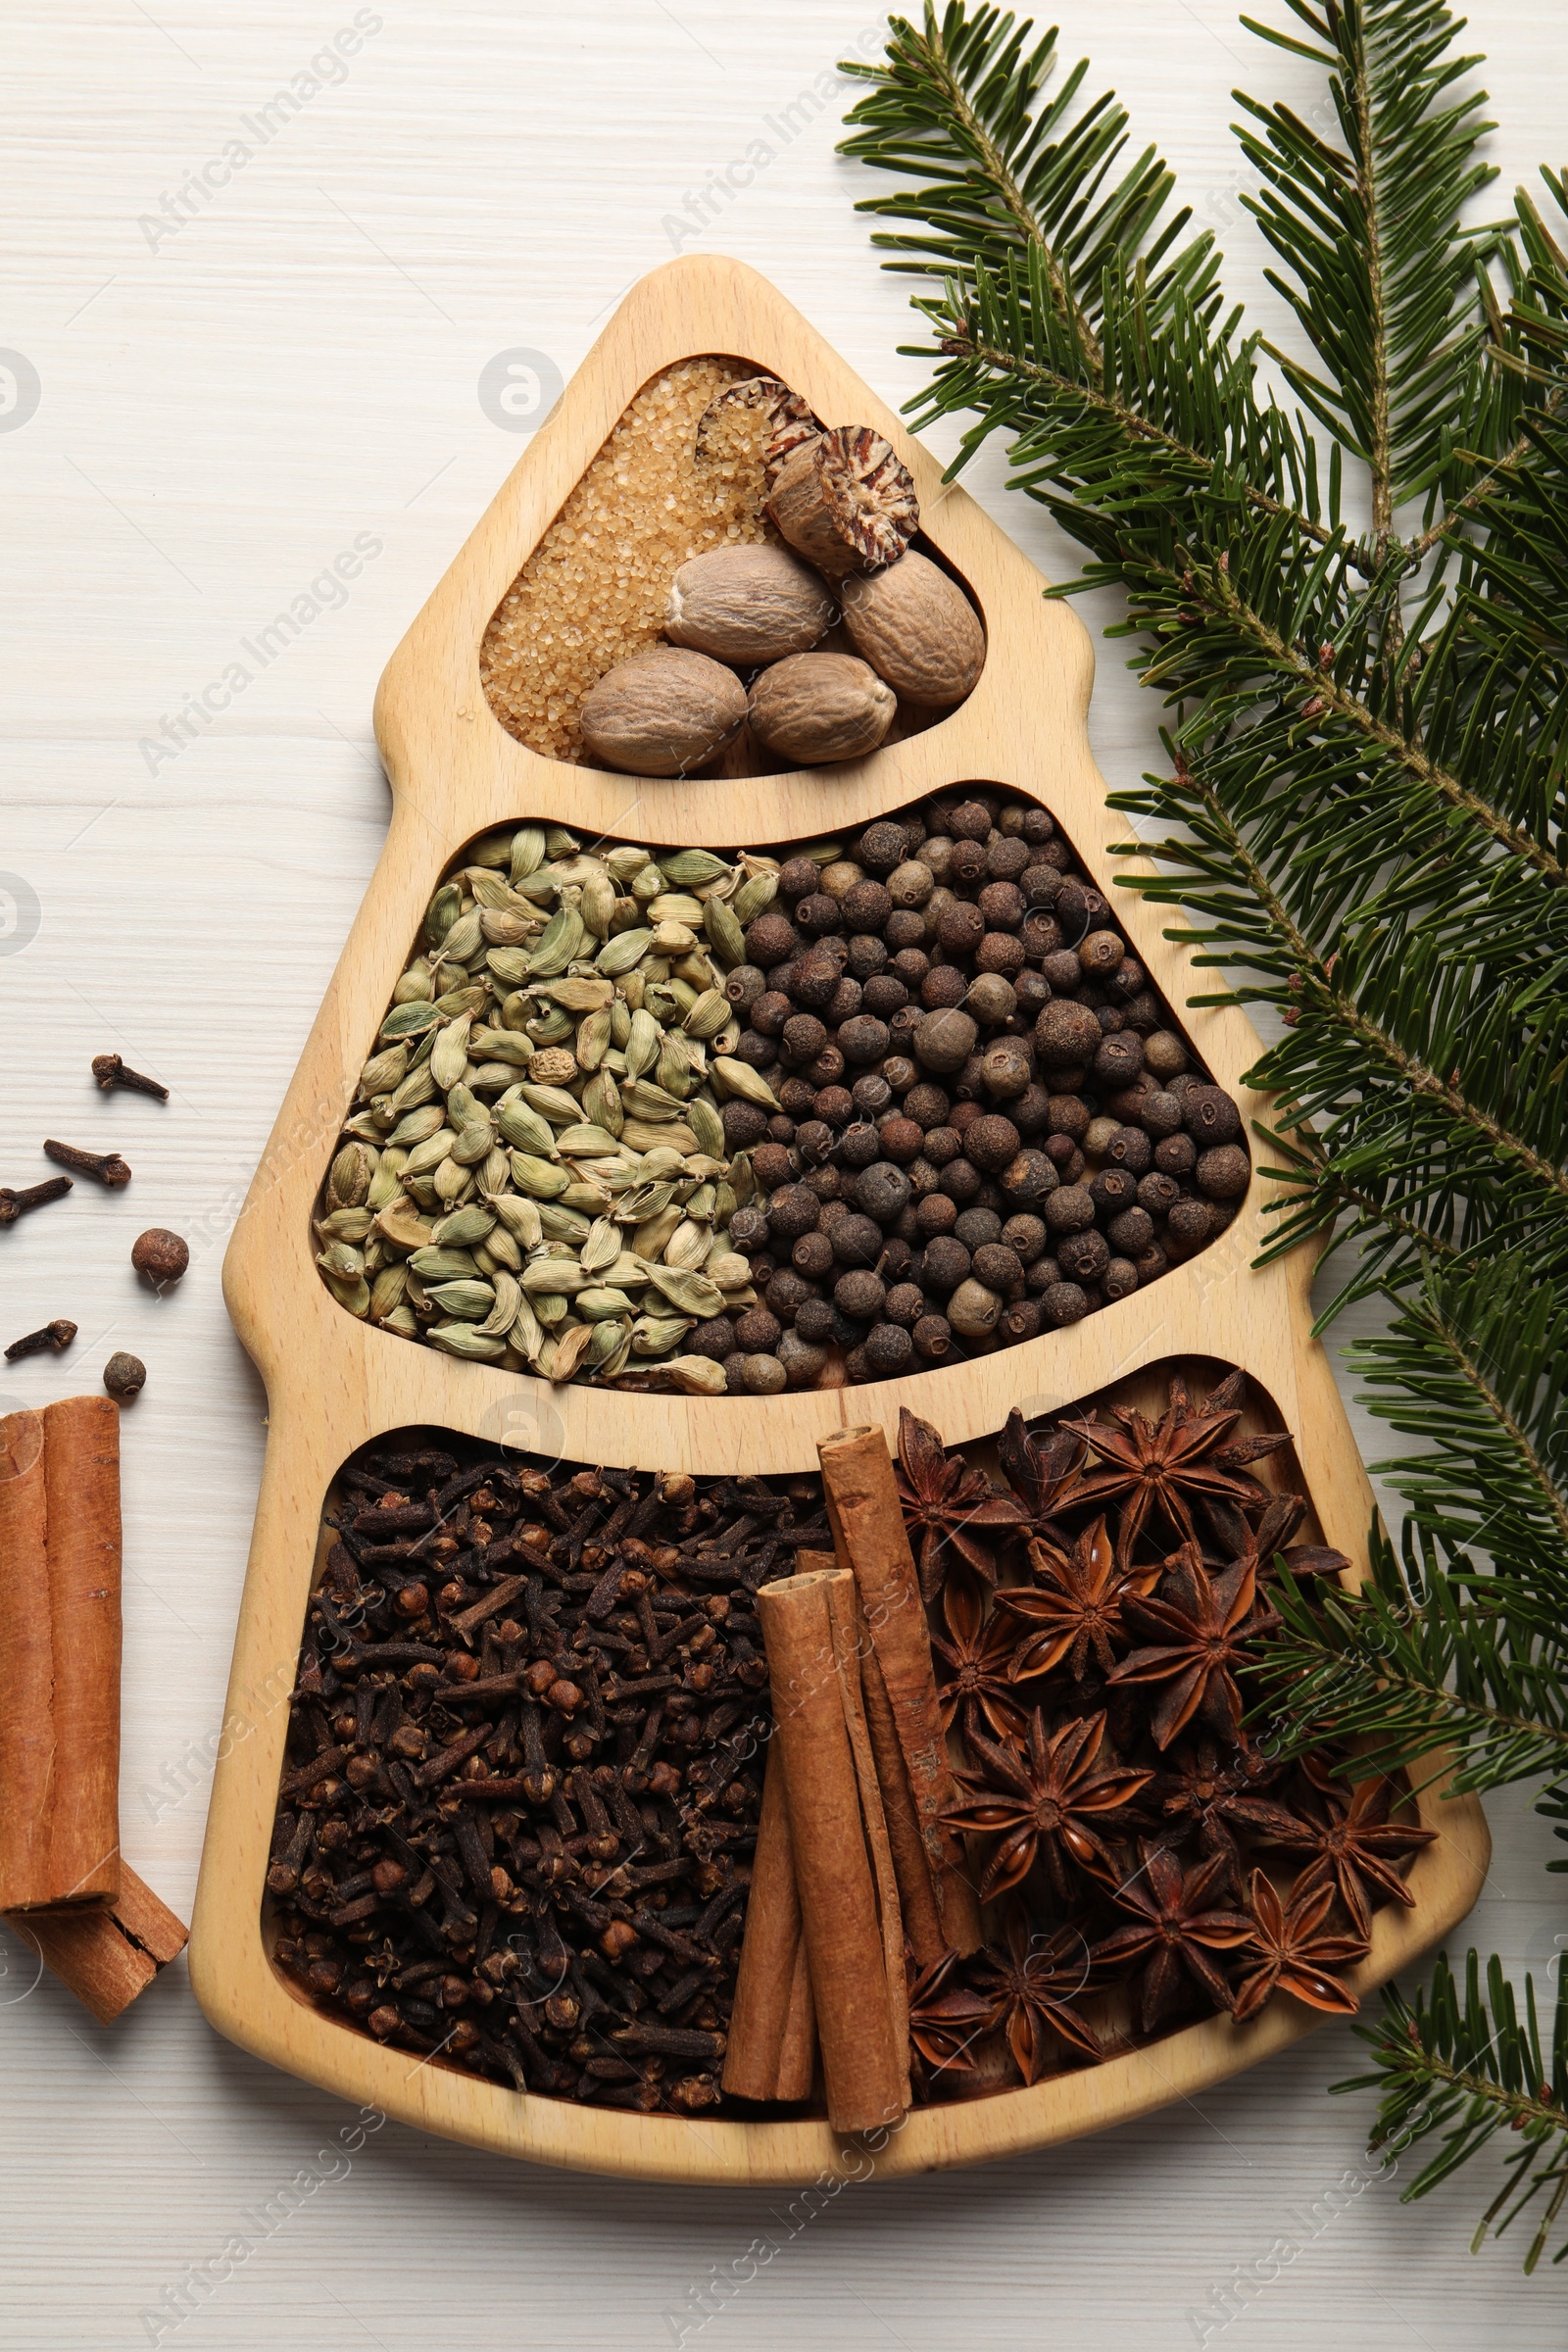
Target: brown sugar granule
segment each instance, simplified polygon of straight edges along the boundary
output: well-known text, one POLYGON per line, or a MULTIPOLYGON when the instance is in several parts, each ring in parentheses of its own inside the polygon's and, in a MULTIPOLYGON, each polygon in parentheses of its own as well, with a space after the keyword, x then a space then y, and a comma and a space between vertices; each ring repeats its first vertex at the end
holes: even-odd
POLYGON ((717 393, 757 371, 735 359, 704 357, 681 362, 649 380, 628 407, 492 615, 481 649, 481 675, 490 706, 509 732, 542 756, 577 763, 587 760, 576 716, 588 692, 608 670, 660 639, 672 573, 689 558, 726 544, 775 539, 761 514, 766 412, 734 405, 712 420, 700 461, 694 451, 697 423, 717 393))

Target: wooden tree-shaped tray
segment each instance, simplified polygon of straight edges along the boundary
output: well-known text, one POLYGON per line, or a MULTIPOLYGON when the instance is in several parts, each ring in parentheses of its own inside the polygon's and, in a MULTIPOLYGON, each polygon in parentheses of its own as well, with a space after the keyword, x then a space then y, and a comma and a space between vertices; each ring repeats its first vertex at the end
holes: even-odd
MULTIPOLYGON (((843 1423, 878 1421, 893 1439, 904 1403, 937 1424, 950 1446, 994 1435, 1015 1403, 1036 1414, 1075 1402, 1163 1360, 1198 1355, 1243 1366, 1290 1429, 1324 1539, 1361 1558, 1372 1500, 1308 1304, 1309 1253, 1252 1270, 1265 1232, 1257 1181, 1221 1238, 1153 1285, 1069 1328, 973 1361, 858 1389, 713 1400, 551 1385, 449 1357, 354 1319, 323 1287, 314 1262, 310 1216, 361 1069, 437 878, 464 844, 500 822, 535 819, 665 847, 822 839, 960 781, 992 782, 1048 807, 1102 888, 1114 876, 1117 825, 1090 752, 1086 721, 1094 660, 1087 631, 1005 538, 767 282, 734 262, 693 255, 653 273, 629 294, 405 638, 383 676, 374 715, 394 801, 389 838, 236 1227, 223 1271, 229 1312, 268 1385, 270 1427, 191 1937, 191 1980, 210 2022, 242 2046, 312 2081, 425 2129, 523 2157, 632 2176, 726 2181, 798 2181, 862 2164, 820 2119, 763 2123, 631 2116, 517 2093, 376 2044, 304 2004, 268 1959, 260 1906, 298 1649, 326 1491, 345 1457, 378 1434, 415 1425, 451 1429, 584 1464, 673 1466, 704 1475, 813 1469, 818 1439, 843 1423), (968 583, 988 626, 988 662, 974 694, 948 718, 852 764, 736 780, 644 780, 538 757, 494 718, 480 679, 480 642, 504 594, 639 389, 677 361, 724 354, 778 375, 829 420, 867 422, 886 435, 915 477, 925 537, 968 583)), ((1219 2016, 1105 2065, 972 2103, 917 2109, 876 2159, 889 2174, 972 2161, 1070 2137, 1147 2111, 1243 2069, 1309 2030, 1314 2014, 1279 1997, 1248 2028, 1219 2016)), ((1476 1898, 1490 1846, 1479 1805, 1421 1795, 1422 1818, 1444 1833, 1414 1863, 1414 1909, 1382 1912, 1357 1985, 1372 1987, 1450 1929, 1476 1898)), ((1241 1012, 1206 1011, 1195 1033, 1203 1061, 1251 1122, 1267 1105, 1240 1083, 1259 1045, 1241 1012)), ((1165 1001, 1181 1008, 1193 991, 1187 953, 1160 935, 1157 913, 1130 898, 1116 919, 1165 1001)))

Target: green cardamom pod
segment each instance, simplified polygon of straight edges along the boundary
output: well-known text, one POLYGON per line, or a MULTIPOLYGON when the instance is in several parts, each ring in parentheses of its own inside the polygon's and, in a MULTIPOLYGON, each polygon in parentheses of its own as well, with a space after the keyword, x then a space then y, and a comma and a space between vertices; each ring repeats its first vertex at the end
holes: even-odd
POLYGON ((502 1270, 494 1276, 494 1305, 477 1327, 484 1336, 504 1337, 512 1330, 522 1296, 519 1282, 509 1272, 502 1270))
POLYGON ((479 1247, 488 1262, 482 1269, 492 1273, 499 1270, 514 1273, 520 1271, 522 1260, 521 1250, 517 1242, 507 1228, 497 1224, 479 1247))
POLYGON ((547 1121, 533 1108, 519 1100, 501 1101, 495 1105, 494 1123, 506 1142, 519 1150, 538 1155, 549 1155, 554 1150, 554 1134, 547 1121))
POLYGON ((577 1326, 558 1341, 546 1374, 557 1386, 570 1380, 582 1364, 593 1336, 592 1326, 584 1324, 577 1326))
POLYGON ((473 1278, 476 1274, 476 1266, 471 1254, 466 1250, 430 1247, 416 1251, 408 1260, 408 1264, 423 1283, 429 1284, 473 1278))
POLYGON ((746 1287, 751 1281, 749 1260, 729 1249, 719 1249, 709 1256, 702 1270, 721 1291, 729 1292, 746 1287))
POLYGON ((621 1136, 624 1120, 624 1111, 614 1080, 608 1071, 602 1070, 595 1073, 583 1090, 582 1108, 597 1126, 614 1138, 621 1136))
POLYGON ((447 1315, 461 1320, 476 1322, 485 1317, 495 1302, 495 1293, 490 1283, 476 1278, 467 1278, 440 1284, 431 1289, 430 1297, 447 1315))
POLYGON ((522 951, 506 948, 490 948, 486 957, 486 965, 490 972, 507 987, 515 988, 529 978, 529 958, 522 951))
POLYGON ((650 1282, 682 1312, 705 1318, 715 1316, 723 1311, 723 1295, 714 1283, 702 1273, 659 1264, 650 1264, 650 1282))
POLYGON ((487 1239, 497 1223, 493 1210, 475 1203, 471 1203, 444 1218, 434 1230, 433 1239, 437 1247, 468 1248, 487 1239))
POLYGON ((641 1356, 657 1356, 664 1354, 679 1342, 692 1327, 691 1318, 665 1315, 642 1315, 632 1325, 631 1340, 632 1351, 641 1356))
POLYGON ((523 1100, 555 1127, 565 1127, 578 1123, 581 1115, 580 1103, 570 1094, 558 1087, 525 1083, 521 1089, 523 1100))
POLYGON ((456 1086, 462 1079, 468 1057, 468 1040, 472 1016, 466 1015, 445 1025, 434 1040, 428 1066, 433 1083, 444 1091, 456 1086))
POLYGON ((418 1037, 437 1026, 441 1017, 431 1003, 412 1001, 396 1005, 383 1022, 377 1036, 383 1044, 418 1037))
POLYGON ((549 977, 564 972, 567 965, 580 952, 585 936, 581 917, 573 906, 562 906, 551 919, 530 952, 529 966, 532 977, 549 977))
POLYGON ((662 1034, 650 1011, 640 1007, 631 1015, 629 1036, 624 1051, 627 1077, 637 1079, 657 1061, 662 1034))
POLYGON ((530 1250, 537 1248, 543 1237, 539 1206, 532 1199, 504 1195, 491 1197, 490 1203, 502 1225, 521 1249, 530 1250))
POLYGON ((749 1064, 729 1055, 715 1055, 712 1066, 715 1081, 728 1094, 774 1111, 780 1109, 777 1100, 763 1077, 749 1064))
POLYGON ((390 1092, 400 1084, 408 1069, 409 1052, 407 1045, 397 1045, 378 1053, 366 1061, 361 1072, 356 1099, 371 1100, 377 1096, 390 1092))
POLYGON ((508 865, 511 854, 512 833, 511 828, 486 835, 466 853, 472 864, 486 868, 500 868, 508 865))
POLYGON ((595 1221, 580 1252, 580 1261, 587 1273, 598 1275, 614 1262, 621 1252, 618 1229, 609 1217, 601 1217, 595 1221))
POLYGON ((648 905, 648 919, 658 926, 673 922, 690 929, 703 921, 704 903, 686 893, 666 890, 648 905))
POLYGON ((630 1352, 630 1324, 622 1320, 595 1324, 586 1360, 586 1368, 598 1370, 604 1379, 613 1379, 624 1367, 630 1352))
POLYGON ((533 1304, 522 1292, 519 1284, 519 1300, 510 1334, 511 1343, 530 1362, 536 1358, 543 1335, 533 1304))
POLYGON ((640 1225, 662 1211, 673 1199, 674 1186, 666 1182, 650 1182, 636 1187, 623 1198, 615 1211, 616 1221, 622 1224, 640 1225))
POLYGON ((575 1210, 589 1218, 597 1217, 610 1206, 610 1197, 602 1187, 579 1176, 561 1197, 560 1205, 564 1208, 575 1210))
POLYGON ((552 1295, 570 1297, 591 1286, 592 1279, 573 1258, 564 1257, 533 1257, 524 1267, 519 1278, 523 1294, 533 1299, 552 1295))
POLYGON ((552 1001, 573 1014, 580 1014, 598 1011, 609 1005, 613 994, 613 984, 607 980, 580 974, 549 983, 543 993, 552 1001))
POLYGON ((618 1288, 591 1285, 575 1295, 574 1309, 578 1315, 594 1323, 630 1314, 633 1301, 618 1288))
POLYGON ((623 888, 627 887, 638 872, 645 869, 652 862, 651 852, 637 845, 625 844, 616 846, 606 853, 604 862, 614 880, 623 888))
POLYGON ((616 1148, 616 1138, 596 1124, 584 1123, 560 1131, 557 1138, 558 1148, 564 1155, 578 1158, 605 1153, 613 1153, 616 1148))
POLYGON ((603 869, 594 872, 584 882, 579 903, 579 910, 586 932, 590 937, 603 942, 609 937, 615 910, 617 896, 615 885, 603 869))
POLYGON ((619 932, 608 940, 595 956, 596 968, 608 977, 618 978, 629 975, 652 946, 654 934, 650 927, 619 932))
POLYGON ((441 944, 442 958, 448 970, 455 964, 466 964, 479 953, 484 943, 481 925, 482 909, 475 906, 458 917, 446 934, 441 944))
POLYGON ((688 1214, 664 1246, 663 1264, 681 1271, 696 1272, 702 1269, 711 1248, 712 1234, 710 1226, 694 1221, 688 1214))
POLYGON ((469 1043, 471 1050, 486 1058, 501 1061, 514 1068, 526 1068, 534 1051, 532 1038, 509 1029, 481 1027, 473 1032, 469 1043))
POLYGON ((681 888, 701 887, 727 878, 732 869, 727 863, 712 853, 702 849, 686 849, 660 858, 659 865, 667 882, 681 888))
POLYGON ((663 1037, 655 1075, 658 1085, 665 1094, 681 1102, 696 1087, 698 1075, 687 1055, 685 1041, 678 1032, 668 1032, 663 1037))
POLYGON ((710 1358, 693 1355, 685 1355, 669 1359, 662 1367, 684 1394, 717 1396, 724 1394, 727 1384, 723 1367, 710 1358))
POLYGON ((726 1150, 722 1122, 716 1108, 702 1096, 698 1094, 685 1104, 685 1117, 702 1151, 715 1158, 723 1159, 726 1150))
POLYGON ((635 1228, 631 1238, 633 1251, 651 1265, 662 1254, 666 1245, 683 1221, 681 1204, 670 1202, 655 1212, 635 1228))
MULTIPOLYGON (((546 1333, 553 1327, 565 1321, 570 1302, 564 1293, 548 1293, 538 1296, 532 1302, 537 1321, 546 1333)), ((547 1339, 541 1342, 540 1368, 544 1367, 543 1346, 549 1344, 547 1339)))
POLYGON ((349 1278, 332 1275, 323 1271, 323 1281, 338 1302, 357 1318, 364 1319, 368 1315, 371 1296, 369 1287, 363 1276, 349 1278))
POLYGON ((434 945, 441 946, 461 913, 462 892, 456 884, 446 882, 437 889, 427 906, 423 926, 424 934, 434 945))
POLYGON ((681 1027, 687 1035, 706 1042, 716 1036, 730 1018, 730 1005, 721 991, 710 989, 697 997, 685 1014, 681 1027))
POLYGON ((621 1088, 621 1098, 628 1113, 639 1120, 656 1122, 676 1119, 685 1106, 657 1083, 639 1077, 630 1079, 621 1088))
POLYGON ((332 1241, 316 1260, 322 1272, 340 1280, 355 1281, 363 1276, 365 1268, 363 1250, 343 1241, 332 1241))
POLYGON ((629 1041, 633 1011, 631 1004, 618 993, 611 1007, 611 1041, 613 1049, 623 1053, 629 1041))
POLYGON ((610 1047, 612 1036, 612 1015, 608 1007, 588 1012, 577 1027, 573 1050, 580 1071, 591 1072, 597 1070, 610 1047))
POLYGON ((461 1168, 472 1167, 486 1158, 492 1147, 493 1131, 487 1116, 468 1124, 461 1130, 452 1148, 451 1157, 461 1168))
POLYGON ((732 904, 733 918, 742 931, 772 904, 777 895, 779 885, 777 872, 760 872, 751 876, 736 892, 732 904))
POLYGON ((378 1163, 376 1152, 366 1144, 357 1142, 346 1145, 334 1157, 327 1179, 326 1198, 331 1208, 356 1208, 364 1203, 378 1163))
MULTIPOLYGON (((578 1249, 590 1229, 590 1216, 561 1200, 540 1203, 541 1230, 548 1241, 568 1245, 574 1250, 578 1249)), ((602 1213, 604 1200, 596 1199, 593 1204, 593 1215, 602 1213)))
POLYGON ((511 1155, 511 1172, 513 1181, 519 1191, 540 1202, 554 1200, 566 1190, 572 1180, 569 1171, 525 1152, 514 1150, 511 1155))
POLYGON ((745 962, 746 956, 743 927, 736 915, 721 899, 709 898, 704 910, 703 928, 716 957, 725 969, 732 969, 745 962))
POLYGON ((469 1168, 449 1155, 436 1170, 429 1180, 435 1200, 446 1209, 454 1208, 472 1189, 474 1180, 469 1168))
POLYGON ((509 862, 511 882, 514 888, 542 865, 546 853, 544 829, 526 824, 514 832, 511 839, 509 862))
POLYGON ((403 1303, 408 1288, 407 1268, 401 1261, 387 1265, 377 1275, 371 1290, 369 1312, 374 1321, 383 1321, 403 1303))
POLYGON ((466 1360, 478 1361, 495 1361, 505 1353, 506 1342, 501 1338, 480 1333, 471 1323, 455 1322, 429 1327, 424 1334, 428 1343, 448 1353, 466 1360))
MULTIPOLYGON (((388 1138, 388 1147, 412 1151, 416 1147, 424 1146, 444 1129, 446 1118, 445 1105, 432 1103, 408 1111, 388 1138)), ((438 1164, 439 1158, 447 1154, 443 1152, 429 1165, 438 1164)))
POLYGON ((510 900, 508 885, 496 871, 479 868, 467 870, 465 878, 475 900, 482 908, 498 908, 507 906, 510 900))

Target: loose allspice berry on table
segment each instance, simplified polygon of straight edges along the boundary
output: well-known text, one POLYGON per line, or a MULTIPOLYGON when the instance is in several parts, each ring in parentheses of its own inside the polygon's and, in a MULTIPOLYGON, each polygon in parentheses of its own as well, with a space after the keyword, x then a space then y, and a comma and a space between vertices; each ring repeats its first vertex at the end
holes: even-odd
POLYGON ((139 1235, 132 1247, 131 1261, 135 1270, 157 1285, 177 1282, 186 1272, 189 1262, 188 1246, 178 1234, 165 1228, 151 1228, 139 1235))
POLYGON ((106 1362, 102 1378, 106 1391, 119 1401, 127 1401, 135 1396, 146 1383, 146 1365, 135 1355, 126 1351, 116 1351, 106 1362))

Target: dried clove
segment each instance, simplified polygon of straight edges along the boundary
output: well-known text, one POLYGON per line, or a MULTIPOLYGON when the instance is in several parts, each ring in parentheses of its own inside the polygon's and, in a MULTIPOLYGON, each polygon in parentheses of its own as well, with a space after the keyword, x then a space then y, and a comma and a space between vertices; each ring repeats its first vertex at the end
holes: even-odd
POLYGON ((118 1152, 96 1153, 71 1146, 54 1139, 46 1139, 42 1147, 45 1154, 59 1164, 95 1178, 112 1189, 122 1188, 131 1180, 131 1168, 118 1152))
POLYGON ((22 1190, 0 1187, 0 1225, 13 1223, 20 1216, 41 1205, 63 1197, 73 1189, 72 1178, 62 1176, 45 1180, 22 1190))
POLYGON ((93 1075, 101 1091, 110 1091, 117 1087, 145 1094, 161 1101, 169 1100, 169 1089, 153 1079, 131 1069, 117 1053, 94 1056, 91 1065, 93 1075))
POLYGON ((61 1350, 71 1344, 76 1335, 77 1327, 74 1321, 57 1319, 10 1344, 5 1350, 6 1360, 12 1361, 50 1349, 61 1350))

